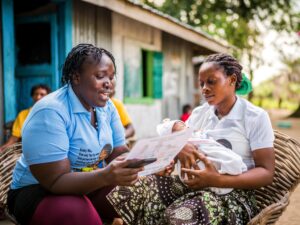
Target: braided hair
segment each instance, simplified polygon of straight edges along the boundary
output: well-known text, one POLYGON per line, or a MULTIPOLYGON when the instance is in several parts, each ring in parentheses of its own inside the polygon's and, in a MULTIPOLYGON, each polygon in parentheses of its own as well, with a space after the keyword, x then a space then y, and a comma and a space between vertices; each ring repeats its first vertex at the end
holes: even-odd
POLYGON ((205 59, 203 63, 209 63, 209 62, 213 63, 223 70, 227 77, 228 76, 232 76, 235 74, 237 79, 236 82, 235 88, 236 90, 240 88, 241 83, 242 79, 242 68, 243 68, 235 58, 230 55, 223 53, 217 53, 219 54, 214 54, 210 55, 205 59))
POLYGON ((82 66, 86 60, 92 60, 96 63, 99 64, 101 60, 103 54, 107 55, 112 61, 116 72, 116 69, 115 60, 113 56, 110 52, 103 48, 98 48, 91 44, 78 44, 78 45, 72 48, 67 57, 63 66, 62 73, 62 84, 67 84, 71 82, 72 82, 74 75, 81 72, 82 66))

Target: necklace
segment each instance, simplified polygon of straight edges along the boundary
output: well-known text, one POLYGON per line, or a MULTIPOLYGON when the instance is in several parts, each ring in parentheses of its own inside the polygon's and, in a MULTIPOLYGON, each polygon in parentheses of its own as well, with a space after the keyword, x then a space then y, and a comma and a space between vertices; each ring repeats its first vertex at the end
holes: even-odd
POLYGON ((98 122, 97 117, 96 108, 93 107, 94 118, 95 124, 94 126, 97 131, 98 129, 98 122))

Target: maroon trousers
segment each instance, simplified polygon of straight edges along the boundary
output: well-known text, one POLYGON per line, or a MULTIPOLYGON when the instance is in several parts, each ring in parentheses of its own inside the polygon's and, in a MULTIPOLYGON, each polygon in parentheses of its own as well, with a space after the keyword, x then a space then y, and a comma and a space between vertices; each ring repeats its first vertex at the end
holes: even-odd
POLYGON ((58 224, 71 225, 103 225, 102 220, 107 221, 111 221, 118 216, 114 209, 107 200, 106 196, 113 188, 112 186, 103 188, 95 191, 87 195, 54 195, 48 192, 39 185, 30 186, 15 190, 10 190, 8 197, 8 205, 10 213, 14 215, 20 224, 41 225, 54 225, 58 224))

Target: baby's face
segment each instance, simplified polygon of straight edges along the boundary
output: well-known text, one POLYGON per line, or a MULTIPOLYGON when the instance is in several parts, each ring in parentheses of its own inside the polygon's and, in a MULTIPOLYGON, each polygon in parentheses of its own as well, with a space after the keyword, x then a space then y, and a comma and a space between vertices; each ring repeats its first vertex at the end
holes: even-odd
POLYGON ((186 129, 186 127, 185 123, 181 121, 176 121, 178 122, 175 122, 172 128, 172 132, 181 131, 186 129))

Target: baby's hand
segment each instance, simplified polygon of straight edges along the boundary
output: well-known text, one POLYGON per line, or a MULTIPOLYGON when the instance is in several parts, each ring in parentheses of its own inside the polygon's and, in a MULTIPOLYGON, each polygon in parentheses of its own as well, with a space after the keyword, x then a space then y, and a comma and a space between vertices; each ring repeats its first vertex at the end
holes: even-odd
POLYGON ((155 174, 155 175, 160 176, 170 176, 174 169, 174 167, 175 163, 173 159, 170 164, 163 170, 155 174))

